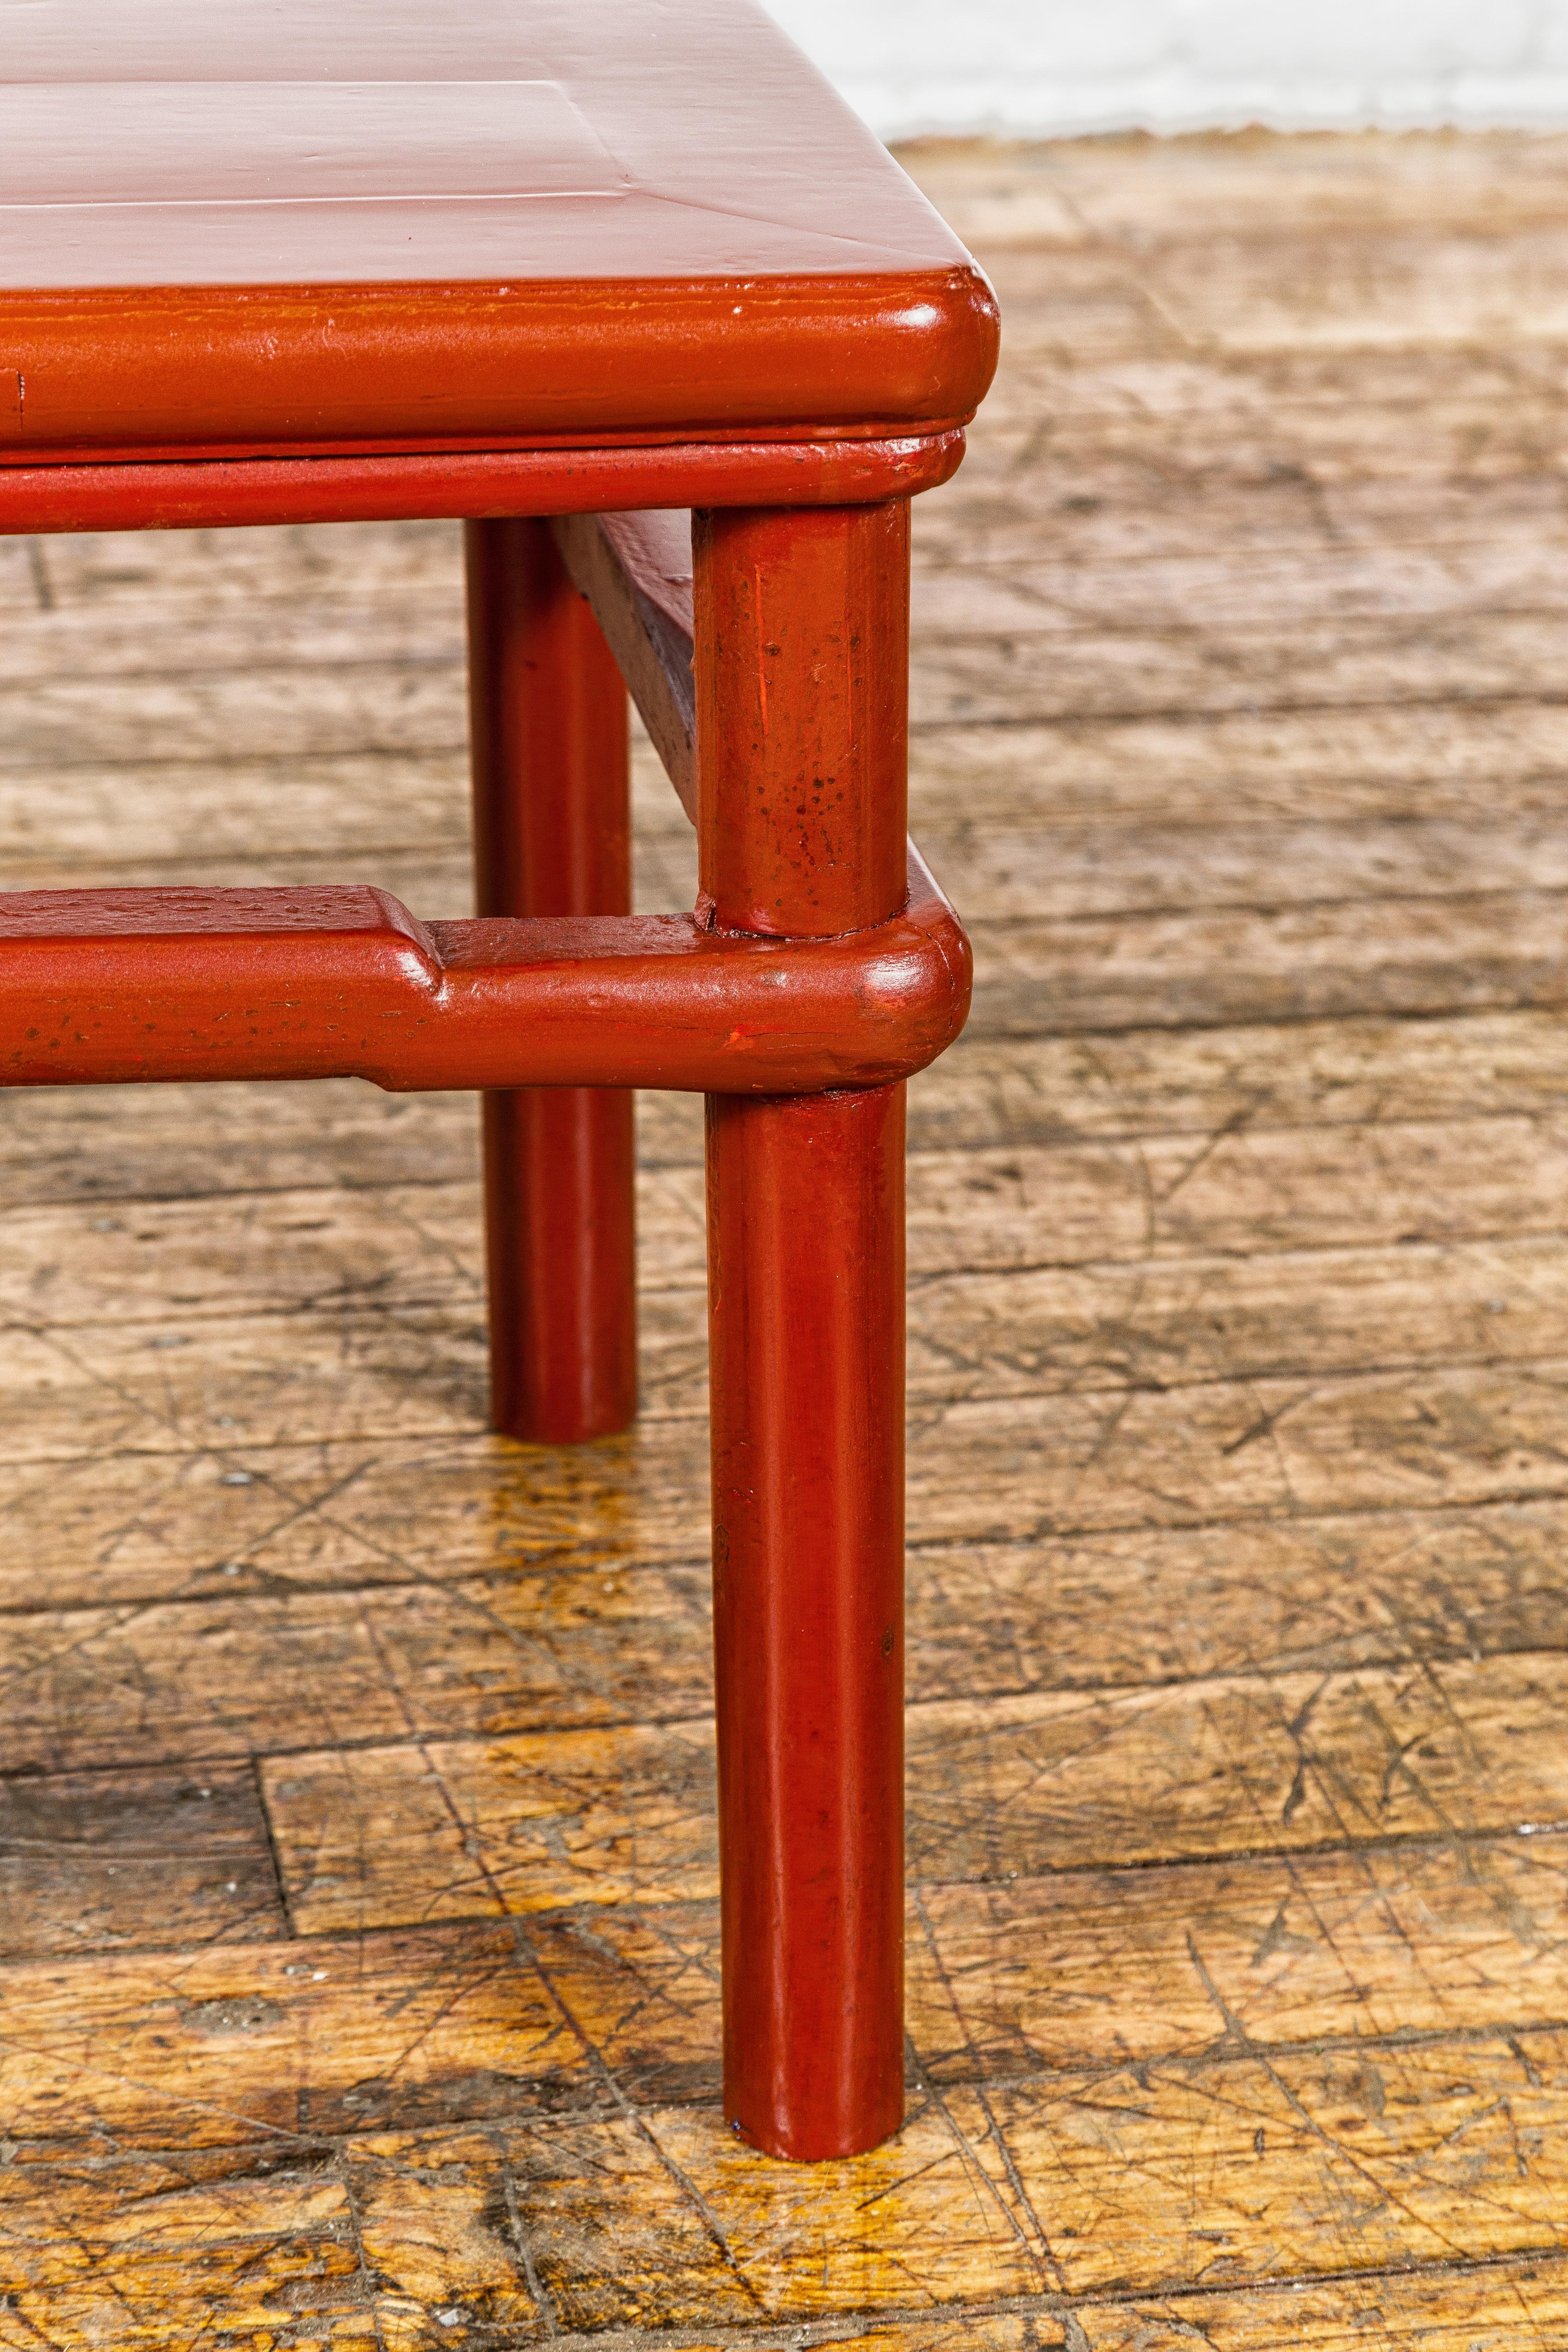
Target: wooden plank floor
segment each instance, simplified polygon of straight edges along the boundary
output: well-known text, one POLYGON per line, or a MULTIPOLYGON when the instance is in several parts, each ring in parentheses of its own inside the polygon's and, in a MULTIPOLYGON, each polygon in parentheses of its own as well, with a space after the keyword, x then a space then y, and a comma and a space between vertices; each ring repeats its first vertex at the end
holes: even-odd
MULTIPOLYGON (((775 2167, 727 2142, 719 2120, 698 1107, 643 1102, 646 1413, 635 1436, 574 1455, 514 1448, 485 1435, 474 1105, 335 1085, 6 1097, 1 1105, 0 2346, 197 2347, 854 2345, 893 2352, 1568 2347, 1568 139, 1402 138, 920 150, 913 167, 994 271, 1008 322, 1005 366, 960 479, 919 511, 914 798, 920 838, 974 929, 981 977, 969 1035, 912 1093, 910 2115, 896 2146, 840 2167, 775 2167)), ((368 878, 437 916, 467 904, 461 623, 457 533, 420 527, 0 543, 0 858, 10 887, 86 880, 368 878)), ((689 899, 689 835, 646 760, 638 779, 643 902, 689 899)))

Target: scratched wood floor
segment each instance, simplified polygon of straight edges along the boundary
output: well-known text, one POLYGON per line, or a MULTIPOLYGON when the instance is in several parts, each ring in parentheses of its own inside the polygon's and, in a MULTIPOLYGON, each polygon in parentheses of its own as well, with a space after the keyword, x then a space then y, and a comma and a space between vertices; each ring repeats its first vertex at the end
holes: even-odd
MULTIPOLYGON (((485 1435, 474 1105, 341 1085, 7 1097, 1 1107, 0 2345, 37 2347, 878 2347, 887 2352, 1568 2347, 1568 139, 1408 139, 921 149, 913 166, 995 272, 1008 356, 963 476, 919 512, 914 797, 921 839, 975 929, 981 980, 968 1038, 912 1091, 910 2121, 895 2147, 842 2167, 779 2168, 730 2145, 719 2120, 697 1107, 643 1103, 646 1413, 634 1437, 576 1454, 517 1449, 485 1435)), ((432 915, 465 908, 464 719, 457 534, 423 527, 0 543, 0 836, 5 881, 374 878, 432 915)), ((638 781, 644 902, 679 905, 692 887, 685 821, 647 762, 638 781)))

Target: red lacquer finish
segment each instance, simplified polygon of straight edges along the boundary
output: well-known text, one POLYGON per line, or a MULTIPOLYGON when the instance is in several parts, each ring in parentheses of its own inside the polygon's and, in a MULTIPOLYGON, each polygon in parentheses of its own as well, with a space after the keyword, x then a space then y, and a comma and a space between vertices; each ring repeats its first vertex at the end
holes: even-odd
POLYGON ((962 1025, 971 981, 963 931, 904 841, 909 498, 951 474, 997 356, 997 309, 984 277, 919 192, 753 0, 295 1, 200 9, 188 0, 30 0, 5 11, 0 74, 0 531, 58 531, 434 517, 468 521, 479 917, 426 923, 370 887, 32 893, 0 899, 0 1086, 357 1074, 390 1088, 484 1091, 495 1423, 528 1438, 576 1439, 623 1426, 635 1407, 630 1087, 707 1093, 726 2115, 755 2147, 802 2159, 865 2150, 897 2127, 902 2110, 903 1085, 962 1025), (628 902, 625 677, 700 832, 701 897, 693 916, 632 918, 628 902), (693 509, 694 626, 678 520, 637 524, 634 510, 693 509))
POLYGON ((714 1506, 714 1585, 721 1834, 725 2114, 738 2134, 770 2154, 811 2160, 868 2149, 899 2126, 903 2103, 903 1089, 754 1101, 710 1097, 708 1136, 714 1506))
POLYGON ((0 439, 21 453, 266 443, 283 451, 347 443, 519 445, 563 435, 598 442, 786 430, 930 430, 972 414, 995 362, 995 306, 986 281, 938 214, 752 0, 470 1, 443 13, 415 0, 269 0, 267 8, 195 8, 189 0, 31 0, 5 10, 0 77, 0 439))
MULTIPOLYGON (((816 2159, 868 2148, 896 2128, 902 2112, 903 1091, 895 1087, 765 1101, 710 1098, 708 1133, 715 1606, 723 1933, 725 2114, 737 2134, 774 2155, 816 2159)), ((695 535, 700 830, 703 881, 717 923, 781 936, 843 932, 884 922, 904 896, 908 509, 896 506, 790 515, 741 512, 700 517, 695 535)))
MULTIPOLYGON (((481 917, 623 916, 631 908, 629 730, 626 689, 589 609, 568 578, 543 521, 470 521, 466 541, 477 908, 481 917)), ((503 1433, 541 1442, 577 1443, 626 1428, 637 1411, 634 1099, 627 1090, 565 1088, 488 1091, 483 1105, 491 1422, 503 1433)))
POLYGON ((694 526, 698 635, 700 792, 713 819, 700 828, 702 889, 722 927, 779 936, 825 936, 884 921, 905 894, 909 506, 900 501, 849 510, 715 512, 698 515, 694 526))
POLYGON ((494 919, 423 925, 385 893, 365 887, 53 891, 0 895, 0 1086, 360 1076, 393 1091, 590 1086, 763 1094, 890 1083, 933 1060, 963 1025, 971 984, 968 947, 952 911, 911 852, 910 908, 884 926, 842 938, 793 941, 718 934, 692 917, 494 919))
POLYGON ((438 518, 505 518, 779 501, 792 506, 870 502, 914 495, 948 480, 963 457, 963 433, 955 429, 931 436, 658 443, 602 448, 561 446, 523 449, 214 457, 38 465, 12 462, 0 446, 0 532, 25 533, 438 518))
POLYGON ((599 445, 640 437, 770 436, 773 432, 926 434, 966 422, 990 383, 998 346, 994 297, 978 269, 966 266, 862 277, 748 276, 492 284, 102 289, 18 296, 0 289, 0 352, 21 388, 15 415, 0 417, 0 452, 13 456, 263 445, 298 454, 345 445, 530 444, 564 436, 599 445))

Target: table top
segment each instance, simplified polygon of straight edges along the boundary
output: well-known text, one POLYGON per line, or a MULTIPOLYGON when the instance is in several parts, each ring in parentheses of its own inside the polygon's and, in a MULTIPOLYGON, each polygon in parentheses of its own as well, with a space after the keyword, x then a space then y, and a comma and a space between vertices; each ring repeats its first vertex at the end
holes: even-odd
POLYGON ((0 0, 0 459, 69 446, 397 446, 751 431, 816 434, 933 429, 972 411, 994 362, 994 305, 964 250, 881 147, 752 0, 0 0))

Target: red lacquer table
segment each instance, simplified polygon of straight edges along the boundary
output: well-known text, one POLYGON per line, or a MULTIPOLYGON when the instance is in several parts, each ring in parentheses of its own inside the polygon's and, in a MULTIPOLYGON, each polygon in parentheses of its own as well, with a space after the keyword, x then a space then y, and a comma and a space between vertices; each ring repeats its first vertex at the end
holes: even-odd
POLYGON ((14 1085, 359 1074, 390 1088, 483 1088, 494 1423, 519 1438, 573 1442, 622 1428, 635 1412, 631 1087, 681 1087, 707 1094, 715 1595, 727 2117, 754 2145, 799 2158, 864 2149, 897 2126, 902 2104, 903 1085, 961 1026, 969 986, 963 931, 905 842, 909 499, 950 475, 995 358, 995 311, 985 282, 924 201, 751 0, 289 0, 243 12, 185 0, 30 0, 0 22, 0 530, 26 531, 426 516, 467 520, 479 919, 425 922, 372 888, 40 892, 0 898, 0 1080, 14 1085), (700 898, 690 917, 630 916, 626 677, 700 835, 700 898))

